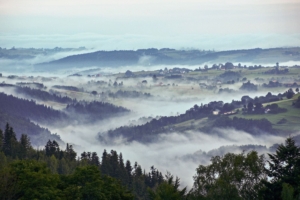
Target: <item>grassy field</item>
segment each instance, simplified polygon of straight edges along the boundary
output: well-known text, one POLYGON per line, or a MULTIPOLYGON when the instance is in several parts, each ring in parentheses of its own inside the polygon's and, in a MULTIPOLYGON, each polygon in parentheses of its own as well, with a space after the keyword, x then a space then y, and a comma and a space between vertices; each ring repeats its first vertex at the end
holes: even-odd
POLYGON ((229 116, 232 118, 235 117, 239 117, 249 119, 260 119, 265 118, 269 120, 272 124, 274 129, 276 129, 280 131, 289 132, 299 131, 300 129, 300 109, 296 108, 292 106, 292 102, 297 99, 300 95, 300 94, 296 94, 292 99, 285 99, 281 101, 264 104, 262 105, 267 106, 265 105, 276 103, 281 108, 286 108, 287 112, 275 114, 251 114, 251 115, 239 113, 234 115, 229 116), (283 124, 276 124, 283 118, 287 120, 287 122, 283 124))
MULTIPOLYGON (((295 95, 292 99, 285 99, 280 101, 269 103, 263 104, 265 107, 266 105, 276 103, 279 107, 288 109, 287 110, 287 111, 283 113, 273 114, 251 114, 251 115, 239 113, 232 115, 228 116, 231 118, 236 117, 250 119, 261 119, 265 118, 269 120, 271 122, 274 129, 278 130, 279 134, 281 133, 285 135, 287 134, 285 133, 292 133, 298 131, 300 131, 300 109, 296 108, 292 106, 292 102, 297 99, 300 95, 300 93, 295 95), (283 119, 283 118, 287 120, 287 122, 283 124, 277 124, 279 121, 283 119)), ((205 126, 212 124, 213 121, 212 121, 207 118, 203 118, 203 119, 196 120, 194 119, 186 121, 173 125, 176 131, 196 130, 205 126)), ((164 127, 167 128, 169 127, 164 127)))

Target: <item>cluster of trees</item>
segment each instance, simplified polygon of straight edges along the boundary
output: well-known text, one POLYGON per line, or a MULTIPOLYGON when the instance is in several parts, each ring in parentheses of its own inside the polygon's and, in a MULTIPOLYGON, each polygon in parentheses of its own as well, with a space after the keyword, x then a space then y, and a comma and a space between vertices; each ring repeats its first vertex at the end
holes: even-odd
MULTIPOLYGON (((119 84, 116 80, 113 84, 114 87, 118 87, 118 86, 122 87, 123 86, 123 82, 122 80, 119 84)), ((111 86, 110 82, 108 85, 109 86, 111 86)))
POLYGON ((225 73, 219 75, 217 78, 218 79, 222 80, 222 82, 226 82, 229 81, 234 83, 235 79, 237 81, 241 78, 241 74, 237 72, 231 71, 228 71, 224 72, 225 73))
POLYGON ((71 98, 66 96, 62 97, 61 95, 51 94, 45 91, 37 89, 33 89, 29 87, 16 87, 16 92, 18 92, 18 93, 30 96, 30 97, 38 100, 47 101, 55 101, 55 102, 68 104, 69 103, 76 102, 76 99, 71 99, 71 98))
POLYGON ((276 153, 267 155, 271 158, 267 161, 263 155, 259 156, 256 151, 252 151, 246 154, 245 153, 237 154, 228 153, 223 156, 218 156, 212 157, 210 165, 206 166, 200 165, 197 169, 194 178, 194 184, 193 188, 190 192, 191 199, 219 199, 230 200, 234 199, 238 200, 242 199, 287 200, 295 200, 300 198, 300 147, 296 146, 295 142, 292 138, 288 138, 285 143, 278 146, 276 153))
POLYGON ((248 96, 243 96, 241 99, 242 105, 246 105, 246 104, 251 102, 255 104, 256 103, 267 103, 277 101, 279 101, 283 99, 284 96, 285 98, 285 94, 281 94, 279 93, 278 95, 274 95, 270 92, 268 92, 266 96, 261 96, 253 98, 252 98, 248 96))
POLYGON ((108 83, 108 82, 101 80, 97 81, 91 80, 92 81, 88 81, 88 84, 92 85, 103 86, 107 85, 108 83))
POLYGON ((51 134, 51 132, 47 129, 39 126, 39 125, 32 122, 28 119, 20 116, 12 115, 10 113, 2 112, 0 108, 0 127, 5 127, 6 123, 6 122, 10 122, 10 124, 14 127, 15 131, 16 129, 17 137, 21 137, 21 133, 29 133, 28 135, 30 136, 33 143, 34 144, 38 146, 43 145, 49 138, 54 139, 58 141, 60 141, 60 139, 59 135, 55 134, 51 134))
MULTIPOLYGON (((268 102, 273 100, 274 96, 270 93, 264 97, 257 97, 253 99, 249 97, 248 98, 244 97, 241 101, 233 101, 230 103, 225 103, 225 104, 221 101, 213 101, 208 104, 202 105, 200 106, 196 105, 188 110, 183 114, 176 116, 162 117, 154 119, 142 125, 130 126, 122 126, 113 130, 110 130, 106 133, 111 137, 116 137, 123 136, 129 141, 135 140, 145 142, 151 142, 156 139, 153 136, 164 132, 175 131, 173 125, 176 124, 193 119, 200 119, 206 117, 210 117, 210 119, 214 120, 212 126, 206 126, 201 129, 203 131, 210 131, 214 127, 231 127, 235 128, 239 130, 243 130, 252 134, 256 134, 259 130, 269 132, 273 131, 271 123, 267 119, 256 120, 240 118, 235 117, 231 119, 227 117, 222 117, 222 114, 230 112, 237 108, 241 108, 244 105, 243 111, 246 113, 257 114, 265 113, 265 109, 269 109, 269 112, 275 114, 281 112, 285 112, 286 109, 278 107, 278 105, 272 104, 264 108, 261 102, 268 102), (220 116, 213 116, 213 110, 219 110, 220 116), (247 124, 247 126, 243 125, 247 124)), ((102 140, 103 139, 100 134, 98 139, 102 140)))
POLYGON ((32 100, 28 100, 17 98, 11 95, 3 94, 5 93, 0 93, 0 97, 1 111, 7 113, 11 115, 17 116, 29 119, 37 122, 44 123, 53 123, 59 121, 63 119, 67 119, 67 115, 62 112, 53 109, 47 106, 36 104, 36 102, 32 100))
POLYGON ((269 93, 265 96, 256 97, 253 99, 248 96, 244 96, 242 97, 243 109, 242 108, 243 113, 252 114, 263 114, 267 111, 268 113, 275 114, 288 111, 284 108, 281 108, 275 103, 268 105, 265 107, 263 107, 262 103, 267 103, 277 101, 279 101, 283 99, 283 97, 287 96, 287 92, 283 94, 273 95, 269 92, 267 92, 269 93))
POLYGON ((59 144, 55 141, 48 141, 43 150, 37 150, 32 148, 28 136, 23 134, 18 142, 14 129, 7 124, 4 133, 0 132, 0 199, 109 199, 113 200, 118 199, 155 199, 157 195, 163 189, 170 190, 176 195, 179 193, 185 195, 185 190, 180 193, 179 186, 179 178, 174 179, 173 175, 167 174, 165 178, 153 165, 147 174, 136 161, 132 167, 130 160, 124 161, 122 155, 113 150, 108 154, 105 149, 102 156, 101 162, 96 152, 84 152, 78 157, 72 146, 67 144, 65 150, 60 149, 59 144))
POLYGON ((128 159, 125 163, 122 155, 113 150, 109 153, 103 152, 101 162, 96 152, 84 152, 76 159, 77 154, 73 149, 72 145, 67 144, 66 149, 62 151, 57 142, 49 140, 43 150, 32 149, 29 138, 23 134, 18 142, 13 128, 6 124, 4 135, 0 130, 0 199, 7 199, 125 199, 142 199, 149 200, 170 199, 175 200, 222 199, 226 200, 239 199, 293 200, 300 198, 300 147, 296 146, 295 141, 291 138, 286 139, 285 144, 280 144, 274 154, 268 154, 269 160, 255 151, 245 152, 238 154, 228 153, 223 156, 216 156, 211 158, 211 164, 206 166, 200 165, 196 170, 193 188, 189 191, 185 188, 180 189, 180 178, 174 178, 169 172, 164 176, 153 166, 148 174, 136 163, 132 166, 128 159))
POLYGON ((225 117, 220 117, 216 119, 211 127, 226 128, 234 128, 238 130, 242 130, 249 133, 254 134, 258 134, 260 131, 271 132, 273 131, 272 127, 272 123, 266 119, 258 119, 256 120, 252 119, 248 119, 235 117, 231 118, 223 116, 225 117))
MULTIPOLYGON (((72 114, 88 116, 91 119, 87 119, 88 121, 91 120, 97 120, 106 118, 115 115, 129 112, 129 110, 123 107, 113 105, 113 104, 108 103, 104 102, 92 101, 93 102, 80 101, 80 102, 69 104, 66 106, 65 111, 70 114, 71 117, 75 115, 72 114)), ((79 116, 74 116, 77 117, 79 116)))
MULTIPOLYGON (((270 92, 265 96, 256 97, 253 99, 247 96, 242 97, 243 109, 242 109, 244 113, 253 114, 261 114, 265 113, 265 110, 268 110, 268 113, 275 114, 282 112, 286 112, 288 110, 284 108, 281 108, 275 103, 268 105, 264 108, 262 104, 282 100, 285 96, 287 99, 291 99, 294 95, 295 94, 293 90, 294 89, 290 89, 285 92, 286 93, 276 95, 272 95, 270 92)), ((295 102, 292 104, 295 105, 295 102)))
POLYGON ((31 82, 17 82, 16 85, 20 86, 31 87, 35 87, 39 89, 43 89, 46 88, 43 83, 31 82))
MULTIPOLYGON (((251 102, 250 102, 246 105, 245 103, 243 110, 242 108, 243 112, 243 113, 252 114, 264 114, 265 112, 265 110, 262 104, 263 103, 258 102, 254 104, 251 102)), ((272 108, 273 108, 273 106, 269 107, 272 108)))
POLYGON ((59 85, 55 85, 51 87, 53 88, 60 89, 73 91, 78 92, 83 92, 83 91, 82 87, 81 89, 74 86, 69 86, 59 85))
MULTIPOLYGON (((217 104, 207 104, 200 106, 196 105, 187 111, 183 114, 177 116, 161 117, 157 119, 153 119, 145 124, 141 125, 133 126, 122 126, 116 129, 108 131, 108 135, 111 137, 121 136, 125 137, 129 141, 138 140, 136 141, 148 142, 154 139, 153 135, 156 135, 163 132, 167 132, 171 130, 169 126, 192 119, 200 119, 211 115, 217 104)), ((99 140, 103 138, 99 136, 99 140)))
POLYGON ((136 91, 130 91, 118 90, 117 92, 113 93, 109 92, 108 95, 109 97, 114 98, 143 98, 147 97, 145 98, 151 97, 151 94, 149 93, 144 93, 136 91))
POLYGON ((295 94, 293 90, 293 89, 290 88, 289 90, 285 92, 285 95, 287 99, 291 99, 294 95, 295 94))
POLYGON ((268 113, 273 114, 282 113, 280 112, 285 112, 288 110, 285 108, 281 108, 277 105, 279 104, 274 103, 266 106, 265 105, 265 109, 269 110, 268 113))
POLYGON ((280 70, 278 66, 273 69, 268 70, 263 73, 268 74, 285 74, 289 72, 290 71, 286 68, 282 70, 280 70))
POLYGON ((292 105, 296 107, 296 108, 300 108, 300 96, 299 96, 296 101, 294 101, 292 105))
POLYGON ((256 66, 258 65, 253 65, 255 66, 250 66, 249 65, 248 70, 254 70, 262 68, 262 66, 260 65, 256 66))
POLYGON ((240 90, 255 91, 257 91, 257 87, 258 89, 257 85, 254 84, 249 81, 245 83, 243 83, 243 84, 240 88, 240 90))
POLYGON ((270 88, 273 87, 281 87, 282 85, 283 84, 277 81, 269 81, 269 83, 267 84, 265 83, 261 86, 270 88))

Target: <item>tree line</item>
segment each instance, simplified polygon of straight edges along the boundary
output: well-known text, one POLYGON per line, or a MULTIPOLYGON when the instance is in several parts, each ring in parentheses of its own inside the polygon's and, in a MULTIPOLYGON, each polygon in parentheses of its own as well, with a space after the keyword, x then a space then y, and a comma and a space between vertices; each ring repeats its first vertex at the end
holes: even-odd
POLYGON ((33 149, 28 136, 24 134, 21 135, 20 140, 17 140, 14 129, 7 123, 4 132, 0 131, 0 180, 5 180, 0 182, 0 199, 113 199, 150 199, 150 190, 155 195, 155 190, 157 186, 167 181, 171 181, 169 188, 174 186, 179 187, 179 179, 173 177, 170 173, 165 177, 153 165, 148 173, 136 162, 133 165, 129 160, 124 161, 122 154, 112 150, 110 152, 104 151, 101 158, 94 152, 83 152, 78 157, 72 145, 66 144, 66 149, 61 149, 58 142, 49 140, 43 150, 33 149))
POLYGON ((70 97, 58 95, 54 93, 55 94, 51 94, 45 91, 38 89, 34 89, 26 86, 24 87, 16 87, 16 92, 18 92, 18 93, 30 96, 30 97, 38 100, 47 101, 52 101, 60 103, 64 103, 64 104, 76 102, 76 99, 71 99, 70 97))
POLYGON ((5 93, 0 93, 0 98, 1 110, 6 113, 17 116, 22 117, 41 123, 53 123, 57 121, 60 121, 67 118, 67 115, 64 113, 54 109, 48 106, 37 104, 35 101, 18 98, 11 95, 3 94, 5 93))
POLYGON ((77 118, 78 116, 76 115, 83 115, 87 117, 85 122, 93 122, 97 120, 108 118, 114 116, 118 114, 124 114, 130 112, 129 110, 123 107, 114 105, 109 103, 96 101, 89 102, 85 101, 79 101, 79 102, 68 104, 64 110, 64 111, 68 113, 71 118, 73 117, 77 118))
POLYGON ((258 155, 257 151, 243 152, 238 154, 228 153, 223 156, 216 156, 211 158, 211 164, 206 166, 200 165, 196 170, 193 187, 190 191, 180 187, 180 179, 168 173, 164 176, 153 166, 147 174, 136 161, 133 166, 129 160, 124 162, 122 154, 113 150, 109 153, 104 149, 101 161, 96 152, 83 152, 79 157, 71 145, 67 144, 65 150, 60 149, 59 144, 55 141, 49 140, 42 150, 32 148, 28 136, 23 134, 18 141, 12 127, 7 123, 4 132, 0 131, 0 199, 125 199, 144 199, 148 200, 167 199, 181 200, 208 199, 220 199, 229 200, 236 199, 295 200, 300 198, 300 148, 291 137, 287 138, 284 144, 279 145, 274 154, 268 154, 268 161, 264 155, 258 155))

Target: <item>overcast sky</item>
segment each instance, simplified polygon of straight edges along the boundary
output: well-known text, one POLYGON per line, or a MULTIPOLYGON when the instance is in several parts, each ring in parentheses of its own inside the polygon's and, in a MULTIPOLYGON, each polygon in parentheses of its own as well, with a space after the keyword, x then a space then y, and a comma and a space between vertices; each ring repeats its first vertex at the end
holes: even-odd
POLYGON ((13 46, 20 47, 74 47, 85 46, 89 48, 112 49, 132 49, 154 47, 160 48, 164 47, 179 48, 214 49, 218 50, 240 48, 244 48, 288 46, 300 46, 300 28, 299 24, 300 14, 300 0, 294 0, 196 0, 79 0, 0 0, 0 46, 9 48, 13 46))

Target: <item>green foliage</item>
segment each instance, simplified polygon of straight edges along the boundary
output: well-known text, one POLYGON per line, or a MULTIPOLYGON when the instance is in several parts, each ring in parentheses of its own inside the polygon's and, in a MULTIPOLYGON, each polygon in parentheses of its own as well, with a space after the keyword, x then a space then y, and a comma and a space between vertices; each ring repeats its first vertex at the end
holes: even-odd
POLYGON ((2 151, 3 147, 4 137, 3 132, 0 128, 0 151, 2 151))
POLYGON ((86 120, 86 123, 93 122, 96 120, 103 119, 120 114, 129 112, 129 110, 123 107, 117 106, 114 105, 109 103, 103 102, 94 101, 92 102, 80 101, 80 102, 69 104, 66 106, 65 111, 71 114, 81 115, 91 117, 86 120))
POLYGON ((277 149, 275 154, 268 154, 270 158, 268 162, 269 166, 266 170, 267 174, 271 180, 270 182, 264 181, 263 182, 265 186, 261 191, 261 196, 265 199, 281 199, 281 191, 285 191, 284 194, 288 193, 287 192, 289 187, 292 187, 294 191, 294 197, 299 197, 300 193, 300 189, 299 185, 300 181, 300 148, 295 145, 295 141, 290 137, 286 139, 285 144, 279 145, 277 149))
POLYGON ((58 165, 58 161, 54 155, 51 155, 53 156, 47 158, 47 164, 50 169, 51 172, 53 173, 57 173, 58 165))
POLYGON ((7 122, 13 127, 17 137, 18 139, 21 135, 21 133, 26 133, 30 138, 31 136, 31 140, 36 146, 41 146, 45 144, 49 138, 55 138, 57 141, 60 140, 59 136, 52 134, 51 133, 48 129, 43 128, 36 124, 32 122, 27 118, 23 117, 19 115, 15 115, 12 113, 7 113, 3 111, 0 108, 0 127, 5 127, 7 122))
POLYGON ((81 161, 82 161, 90 165, 100 166, 100 163, 99 158, 96 152, 83 152, 81 155, 81 161))
POLYGON ((295 94, 291 88, 286 92, 286 95, 287 99, 291 99, 294 95, 295 94))
POLYGON ((243 84, 240 88, 240 90, 255 91, 257 91, 257 87, 258 89, 257 85, 254 84, 249 81, 245 83, 243 83, 243 84))
POLYGON ((10 164, 9 168, 3 169, 0 174, 2 182, 0 186, 0 196, 4 199, 47 199, 52 200, 57 198, 59 194, 59 190, 57 189, 57 185, 59 180, 58 176, 51 174, 50 170, 46 166, 44 163, 39 162, 32 160, 23 160, 21 161, 16 161, 10 164))
POLYGON ((151 200, 180 200, 185 199, 186 188, 184 188, 181 190, 179 189, 180 183, 180 181, 178 177, 174 180, 174 177, 170 173, 166 173, 168 174, 164 177, 167 179, 157 186, 152 190, 149 187, 148 190, 149 196, 151 200))
POLYGON ((53 123, 63 119, 65 120, 69 118, 68 117, 65 113, 62 112, 43 105, 37 104, 32 100, 31 101, 17 98, 11 95, 7 95, 3 93, 0 93, 0 97, 1 111, 4 113, 9 113, 9 115, 22 117, 25 118, 39 122, 53 123))
POLYGON ((5 166, 6 168, 7 163, 7 159, 4 153, 0 151, 0 170, 4 168, 5 166))
MULTIPOLYGON (((76 168, 75 173, 66 176, 54 174, 47 168, 45 163, 40 162, 33 160, 23 160, 21 161, 16 161, 12 163, 7 167, 0 170, 0 199, 50 199, 48 200, 57 199, 88 199, 93 200, 93 199, 122 200, 129 200, 133 199, 133 195, 123 186, 116 180, 110 177, 101 175, 99 169, 95 166, 88 166, 76 168)), ((51 158, 55 158, 52 154, 51 158)))
MULTIPOLYGON (((108 131, 108 135, 112 137, 122 136, 125 137, 128 141, 139 140, 137 141, 148 142, 157 138, 153 137, 150 137, 165 132, 169 130, 169 129, 165 127, 175 124, 176 124, 187 121, 188 120, 195 119, 199 119, 207 117, 211 115, 214 109, 214 105, 210 104, 206 106, 200 105, 202 106, 195 106, 186 111, 185 113, 178 116, 169 116, 167 117, 165 116, 158 119, 153 119, 149 122, 146 123, 142 125, 132 126, 122 126, 116 129, 108 131)), ((98 138, 101 139, 103 138, 98 138)))
POLYGON ((265 119, 259 119, 255 120, 253 119, 249 119, 234 117, 232 119, 227 117, 221 117, 216 119, 213 125, 213 127, 221 127, 219 128, 227 127, 231 128, 230 127, 234 128, 238 130, 242 130, 252 134, 256 134, 259 132, 258 130, 269 132, 273 131, 272 130, 272 126, 271 122, 264 118, 265 119))
POLYGON ((21 135, 20 141, 17 141, 13 128, 6 124, 4 135, 0 133, 2 149, 0 149, 0 199, 121 199, 151 199, 155 200, 180 199, 223 199, 238 200, 243 199, 247 200, 258 199, 286 200, 299 198, 300 184, 300 148, 295 145, 295 141, 291 138, 287 138, 284 145, 279 145, 275 154, 269 154, 270 158, 267 169, 264 157, 258 155, 256 151, 246 153, 235 154, 229 153, 223 156, 212 157, 210 165, 204 166, 200 165, 197 169, 197 173, 194 177, 194 188, 186 195, 186 188, 180 189, 179 178, 175 178, 169 173, 164 177, 153 165, 147 174, 136 161, 132 167, 130 160, 124 162, 122 153, 118 154, 114 149, 108 153, 104 150, 101 162, 96 152, 83 152, 80 159, 75 160, 77 154, 73 149, 72 145, 67 144, 65 150, 61 150, 57 142, 49 140, 45 146, 45 150, 33 150, 27 135, 21 135), (268 174, 269 179, 265 178, 268 174))
POLYGON ((29 153, 32 149, 32 147, 29 139, 27 135, 23 134, 22 133, 20 140, 20 144, 18 157, 22 159, 26 158, 29 153))
POLYGON ((87 166, 81 167, 76 169, 74 174, 64 177, 62 182, 62 199, 91 199, 89 200, 97 199, 118 200, 125 199, 123 200, 129 199, 133 199, 133 196, 119 183, 114 179, 110 177, 105 176, 101 176, 99 169, 95 166, 87 166))
POLYGON ((289 184, 283 183, 282 186, 283 188, 281 194, 282 200, 294 200, 293 195, 294 191, 293 186, 292 188, 289 184))
POLYGON ((257 151, 252 151, 245 155, 244 153, 236 154, 228 153, 222 157, 218 156, 211 158, 212 164, 205 166, 200 165, 197 169, 197 173, 194 177, 194 186, 192 192, 193 196, 198 196, 199 198, 216 199, 258 199, 258 190, 261 186, 260 181, 265 179, 264 167, 265 161, 263 156, 258 156, 257 151))
POLYGON ((4 134, 3 145, 3 151, 7 157, 8 156, 15 157, 17 154, 17 147, 18 143, 16 138, 15 131, 14 133, 12 126, 11 128, 7 122, 4 134))
POLYGON ((57 142, 55 140, 52 142, 49 140, 46 145, 45 147, 45 151, 46 155, 50 157, 50 156, 55 155, 57 157, 59 156, 59 152, 60 152, 59 146, 57 142))

